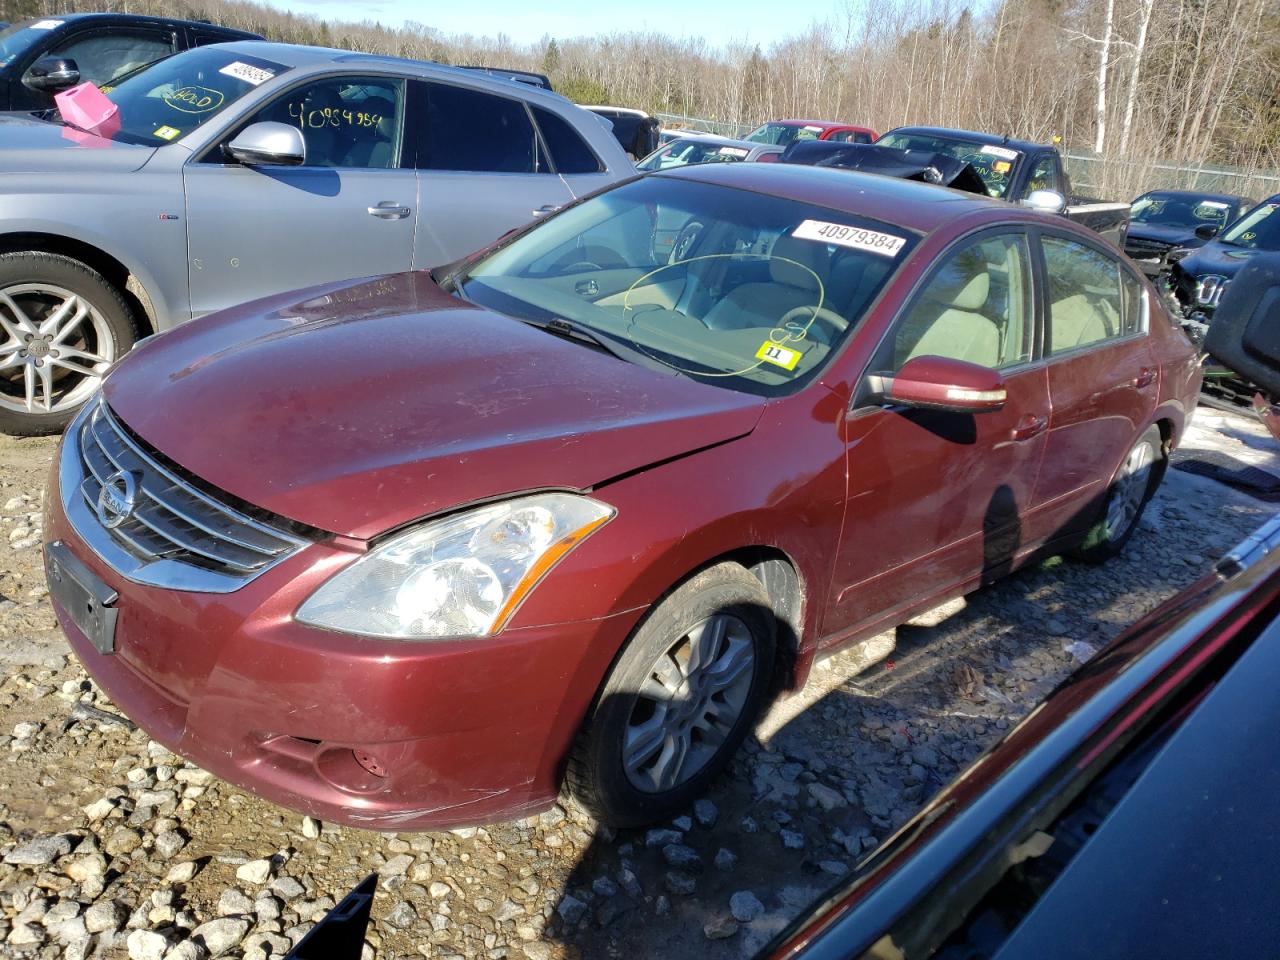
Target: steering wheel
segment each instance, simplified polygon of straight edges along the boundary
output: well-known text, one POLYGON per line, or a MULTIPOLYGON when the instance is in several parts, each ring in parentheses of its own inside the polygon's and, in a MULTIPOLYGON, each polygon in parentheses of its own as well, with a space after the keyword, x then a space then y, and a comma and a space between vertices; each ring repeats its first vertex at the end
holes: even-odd
POLYGON ((777 327, 786 328, 791 321, 798 321, 805 327, 811 320, 815 322, 821 321, 831 328, 836 334, 845 331, 849 325, 848 320, 834 311, 826 307, 798 306, 787 311, 778 322, 777 327))
POLYGON ((682 260, 696 241, 705 227, 702 223, 696 220, 685 224, 677 234, 668 258, 668 264, 674 264, 682 260))

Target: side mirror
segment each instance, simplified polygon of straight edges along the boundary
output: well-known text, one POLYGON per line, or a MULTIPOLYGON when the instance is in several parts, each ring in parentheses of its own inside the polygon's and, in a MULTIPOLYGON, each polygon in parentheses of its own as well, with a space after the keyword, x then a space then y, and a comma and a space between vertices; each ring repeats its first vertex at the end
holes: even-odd
POLYGON ((23 79, 23 84, 32 89, 47 92, 55 92, 68 89, 79 84, 81 79, 77 63, 73 58, 47 57, 39 60, 30 67, 23 79))
POLYGON ((1194 233, 1197 238, 1203 241, 1208 242, 1218 235, 1220 228, 1218 225, 1210 224, 1202 224, 1196 227, 1194 233))
POLYGON ((235 161, 249 166, 270 165, 297 166, 305 163, 305 143, 301 131, 296 127, 278 122, 264 121, 251 124, 243 130, 224 148, 227 155, 235 161))
POLYGON ((915 408, 933 409, 961 413, 979 413, 1000 410, 1007 400, 1006 385, 1001 375, 993 369, 964 361, 934 356, 921 356, 910 360, 893 376, 875 376, 871 387, 887 402, 915 408))
POLYGON ((1066 199, 1062 194, 1054 190, 1043 189, 1033 191, 1020 202, 1022 206, 1048 214, 1062 214, 1066 208, 1066 199))

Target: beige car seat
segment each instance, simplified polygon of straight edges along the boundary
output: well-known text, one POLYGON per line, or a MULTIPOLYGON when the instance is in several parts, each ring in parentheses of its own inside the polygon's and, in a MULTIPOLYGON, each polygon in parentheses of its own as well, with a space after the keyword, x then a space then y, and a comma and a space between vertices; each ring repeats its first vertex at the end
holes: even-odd
POLYGON ((716 303, 702 319, 710 329, 770 328, 776 326, 789 311, 797 307, 815 307, 824 298, 822 305, 835 309, 825 301, 830 257, 824 244, 783 235, 775 242, 767 265, 771 281, 741 284, 716 303))
MULTIPOLYGON (((962 360, 994 368, 1000 364, 1001 351, 999 327, 981 311, 986 304, 990 288, 990 278, 984 261, 976 256, 978 272, 963 272, 953 278, 944 273, 936 277, 899 332, 897 343, 897 367, 918 356, 932 355, 962 360)), ((961 256, 947 270, 963 271, 966 258, 961 256)))

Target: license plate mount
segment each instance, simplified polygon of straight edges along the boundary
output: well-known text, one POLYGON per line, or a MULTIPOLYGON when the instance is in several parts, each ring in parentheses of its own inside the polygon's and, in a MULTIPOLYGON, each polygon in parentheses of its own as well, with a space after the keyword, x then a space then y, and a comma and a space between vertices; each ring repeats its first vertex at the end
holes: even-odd
POLYGON ((69 550, 61 540, 48 545, 45 552, 46 574, 50 593, 100 654, 109 655, 114 653, 118 593, 99 578, 69 550))

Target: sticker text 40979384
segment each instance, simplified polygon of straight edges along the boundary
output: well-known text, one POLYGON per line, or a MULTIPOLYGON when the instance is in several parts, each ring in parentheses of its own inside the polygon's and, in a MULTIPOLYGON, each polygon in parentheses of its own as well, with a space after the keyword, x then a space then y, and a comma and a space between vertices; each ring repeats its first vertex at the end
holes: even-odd
POLYGON ((805 220, 792 231, 792 236, 856 249, 860 249, 891 257, 896 256, 903 248, 906 240, 902 237, 848 225, 814 220, 805 220))

